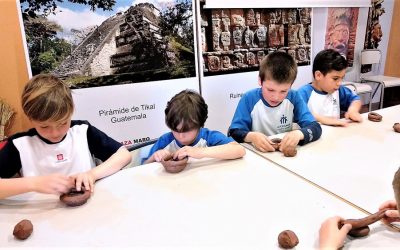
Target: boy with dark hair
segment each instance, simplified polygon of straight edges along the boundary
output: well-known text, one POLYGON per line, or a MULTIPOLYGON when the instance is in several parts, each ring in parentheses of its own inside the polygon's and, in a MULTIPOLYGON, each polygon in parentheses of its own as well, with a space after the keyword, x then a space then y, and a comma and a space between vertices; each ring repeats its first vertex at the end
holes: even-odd
POLYGON ((144 163, 159 162, 172 154, 174 159, 182 159, 186 157, 191 157, 199 159, 204 158, 231 159, 239 158, 245 156, 245 149, 231 138, 226 136, 218 131, 212 131, 203 127, 208 115, 208 107, 203 98, 196 92, 188 90, 184 90, 177 94, 169 101, 165 110, 165 118, 166 124, 172 131, 161 136, 150 151, 148 159, 144 159, 144 163))
POLYGON ((314 59, 312 72, 314 78, 313 82, 301 87, 298 91, 308 106, 317 121, 326 125, 341 126, 345 126, 349 123, 344 120, 340 120, 340 111, 346 111, 345 118, 358 122, 363 121, 359 112, 362 105, 359 97, 346 87, 341 84, 345 75, 347 64, 346 59, 333 49, 328 49, 319 52, 314 59))
POLYGON ((54 194, 66 193, 74 186, 79 192, 82 187, 93 192, 95 181, 115 173, 130 162, 131 156, 126 148, 90 124, 86 121, 71 121, 71 117, 74 110, 74 106, 71 92, 68 86, 56 77, 51 75, 40 74, 33 77, 24 88, 22 96, 22 108, 34 127, 26 132, 16 134, 10 137, 0 151, 0 178, 10 178, 18 174, 24 177, 19 180, 3 182, 2 184, 7 185, 16 184, 14 188, 7 193, 2 193, 1 197, 32 191, 54 194), (95 167, 94 157, 104 162, 95 167))
POLYGON ((288 148, 308 143, 317 140, 321 134, 321 127, 315 120, 302 99, 291 87, 297 75, 297 66, 293 58, 287 53, 280 51, 276 51, 265 57, 261 63, 259 73, 259 84, 261 87, 249 91, 243 95, 238 105, 228 132, 237 142, 251 142, 260 152, 266 152, 275 151, 270 140, 267 136, 288 132, 283 138, 281 142, 280 149, 282 151, 288 148), (298 124, 301 129, 297 130, 292 130, 292 126, 294 122, 298 124))

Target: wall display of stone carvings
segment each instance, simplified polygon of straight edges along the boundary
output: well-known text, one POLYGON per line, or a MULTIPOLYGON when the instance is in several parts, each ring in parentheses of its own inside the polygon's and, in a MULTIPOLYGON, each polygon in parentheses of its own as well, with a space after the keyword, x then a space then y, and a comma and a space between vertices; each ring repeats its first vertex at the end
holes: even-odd
POLYGON ((356 38, 357 22, 358 18, 359 8, 328 8, 328 12, 327 25, 325 36, 325 49, 333 49, 337 51, 347 59, 349 68, 353 65, 354 57, 354 51, 356 38))
MULTIPOLYGON (((132 5, 132 1, 116 1, 110 11, 89 11, 85 5, 71 5, 59 3, 54 13, 43 17, 39 12, 35 18, 24 14, 23 18, 29 53, 32 75, 44 72, 54 74, 64 79, 76 88, 93 87, 151 81, 183 78, 196 76, 195 63, 195 47, 193 23, 193 9, 192 0, 172 1, 167 5, 162 1, 149 1, 132 5), (171 13, 178 13, 179 17, 174 18, 171 13)), ((27 7, 26 3, 22 3, 21 7, 22 11, 27 7)))
POLYGON ((299 66, 310 64, 311 41, 311 8, 275 9, 205 9, 201 7, 201 43, 203 59, 203 71, 205 76, 230 73, 234 73, 257 70, 262 59, 267 55, 273 51, 282 50, 292 55, 299 66))

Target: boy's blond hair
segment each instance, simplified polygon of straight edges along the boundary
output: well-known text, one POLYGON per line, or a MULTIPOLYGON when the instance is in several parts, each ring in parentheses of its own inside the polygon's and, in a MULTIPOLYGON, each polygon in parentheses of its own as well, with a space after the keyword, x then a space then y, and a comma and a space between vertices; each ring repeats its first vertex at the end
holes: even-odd
POLYGON ((281 51, 275 51, 270 54, 263 59, 260 65, 259 73, 259 77, 262 84, 266 80, 272 80, 278 83, 291 83, 291 84, 295 81, 297 74, 297 65, 295 61, 292 56, 285 52, 281 51))
POLYGON ((22 107, 24 112, 31 120, 40 121, 60 121, 69 117, 73 114, 74 106, 71 91, 69 87, 62 81, 53 75, 44 74, 40 74, 33 77, 25 86, 22 95, 22 107))

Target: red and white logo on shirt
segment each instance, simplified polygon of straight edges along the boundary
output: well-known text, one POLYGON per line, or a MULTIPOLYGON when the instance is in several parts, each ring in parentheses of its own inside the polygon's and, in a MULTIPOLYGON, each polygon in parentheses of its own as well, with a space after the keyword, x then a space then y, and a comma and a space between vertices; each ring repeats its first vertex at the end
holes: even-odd
POLYGON ((57 156, 57 160, 60 161, 62 161, 64 158, 63 154, 58 154, 57 156))

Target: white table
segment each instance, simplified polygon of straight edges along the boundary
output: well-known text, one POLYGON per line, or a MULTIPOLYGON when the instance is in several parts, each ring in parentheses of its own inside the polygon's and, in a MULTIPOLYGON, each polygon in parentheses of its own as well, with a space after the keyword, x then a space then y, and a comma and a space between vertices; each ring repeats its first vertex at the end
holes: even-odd
MULTIPOLYGON (((328 217, 339 214, 347 218, 359 218, 366 215, 340 200, 326 193, 247 150, 247 154, 243 159, 231 161, 219 161, 213 160, 193 162, 180 174, 167 174, 159 163, 154 163, 121 171, 96 183, 95 192, 86 205, 73 208, 63 206, 55 196, 29 193, 0 201, 0 247, 18 247, 28 249, 48 247, 52 249, 62 247, 75 248, 93 248, 97 247, 110 248, 134 247, 140 249, 277 249, 277 236, 282 230, 290 229, 297 233, 301 243, 295 249, 314 249, 318 247, 318 232, 321 222, 328 217), (12 233, 14 225, 22 219, 30 219, 34 226, 34 232, 26 241, 15 240, 12 233)), ((380 230, 384 236, 384 243, 388 246, 399 246, 400 239, 382 225, 376 224, 372 230, 380 230)), ((348 245, 364 248, 368 238, 361 241, 352 241, 348 245)))
POLYGON ((285 157, 280 152, 266 153, 257 152, 264 157, 294 172, 372 213, 377 211, 380 204, 384 201, 393 198, 392 180, 395 172, 400 166, 400 133, 395 133, 392 127, 395 122, 400 122, 400 105, 376 111, 383 116, 382 122, 372 122, 367 119, 367 114, 363 114, 364 119, 363 123, 353 123, 346 127, 322 126, 323 131, 320 139, 304 146, 298 146, 297 156, 291 158, 285 157))

